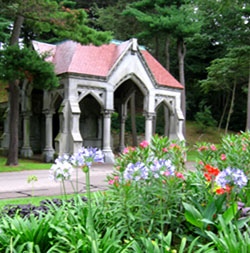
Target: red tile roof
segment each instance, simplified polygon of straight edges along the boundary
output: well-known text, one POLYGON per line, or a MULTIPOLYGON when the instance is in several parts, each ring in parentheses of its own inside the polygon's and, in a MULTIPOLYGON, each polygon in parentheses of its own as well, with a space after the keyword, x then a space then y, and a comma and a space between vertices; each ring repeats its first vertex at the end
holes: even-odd
MULTIPOLYGON (((82 45, 78 43, 72 41, 68 41, 61 43, 57 45, 52 45, 35 41, 33 43, 34 47, 39 53, 43 53, 50 50, 51 56, 46 60, 53 62, 55 65, 55 71, 57 74, 68 73, 66 72, 75 73, 96 76, 104 77, 108 76, 109 72, 119 58, 127 49, 130 45, 130 41, 127 41, 120 44, 119 45, 111 43, 107 45, 103 45, 98 47, 91 45, 82 45)), ((140 49, 142 54, 157 83, 160 85, 169 87, 182 89, 183 87, 152 55, 145 50, 140 49)))
POLYGON ((149 52, 145 50, 141 50, 142 53, 147 63, 155 78, 157 83, 160 85, 166 86, 170 87, 183 89, 183 87, 167 70, 152 56, 149 52))

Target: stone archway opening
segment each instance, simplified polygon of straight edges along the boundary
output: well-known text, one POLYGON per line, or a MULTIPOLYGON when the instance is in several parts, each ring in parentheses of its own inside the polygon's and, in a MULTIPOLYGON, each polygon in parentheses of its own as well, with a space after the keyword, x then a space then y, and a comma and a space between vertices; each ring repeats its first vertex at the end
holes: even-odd
POLYGON ((42 113, 43 107, 43 91, 38 89, 33 89, 31 93, 31 106, 30 125, 30 129, 27 131, 30 131, 29 135, 30 137, 30 145, 32 150, 34 154, 41 154, 45 145, 45 130, 46 132, 45 125, 45 118, 43 112, 42 113))
POLYGON ((156 107, 156 112, 154 120, 154 126, 153 133, 161 136, 165 136, 169 137, 170 133, 170 118, 171 112, 168 106, 163 102, 156 107))
POLYGON ((145 97, 143 93, 136 83, 132 79, 128 79, 118 86, 114 93, 114 109, 117 114, 116 121, 116 125, 119 125, 118 129, 119 135, 115 133, 113 135, 113 148, 115 152, 122 152, 126 146, 136 146, 144 139, 145 123, 145 118, 143 114, 144 110, 144 103, 145 97))
POLYGON ((100 104, 97 101, 91 94, 89 94, 86 96, 80 101, 79 106, 81 111, 80 118, 80 123, 79 125, 80 129, 80 133, 82 137, 83 141, 83 146, 87 147, 90 146, 94 147, 99 148, 101 149, 103 145, 102 140, 102 135, 103 123, 100 104))

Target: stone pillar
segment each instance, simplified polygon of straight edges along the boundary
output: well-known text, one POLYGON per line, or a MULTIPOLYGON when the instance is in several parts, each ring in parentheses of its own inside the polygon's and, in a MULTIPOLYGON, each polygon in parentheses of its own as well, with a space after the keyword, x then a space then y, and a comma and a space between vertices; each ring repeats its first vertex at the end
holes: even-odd
POLYGON ((153 118, 155 114, 156 113, 147 112, 145 114, 144 112, 145 120, 145 140, 149 142, 151 141, 153 128, 153 118))
POLYGON ((171 113, 169 119, 169 139, 172 140, 177 138, 176 131, 175 117, 174 114, 171 113))
POLYGON ((30 145, 30 119, 31 113, 30 111, 26 111, 24 112, 23 113, 23 145, 21 149, 21 156, 25 158, 29 158, 33 156, 33 152, 30 145))
POLYGON ((45 147, 43 151, 43 158, 45 162, 50 162, 54 161, 54 154, 55 152, 53 148, 53 116, 54 112, 50 110, 44 110, 43 112, 45 115, 45 147))
POLYGON ((104 110, 103 113, 103 147, 104 159, 105 163, 114 163, 114 155, 111 148, 111 115, 113 112, 113 110, 104 110))
POLYGON ((124 151, 125 147, 125 129, 126 115, 121 115, 120 126, 120 140, 119 151, 122 152, 124 151))
POLYGON ((169 137, 170 122, 168 121, 170 121, 169 118, 169 111, 168 107, 164 104, 164 123, 165 121, 164 128, 164 136, 168 136, 169 137))

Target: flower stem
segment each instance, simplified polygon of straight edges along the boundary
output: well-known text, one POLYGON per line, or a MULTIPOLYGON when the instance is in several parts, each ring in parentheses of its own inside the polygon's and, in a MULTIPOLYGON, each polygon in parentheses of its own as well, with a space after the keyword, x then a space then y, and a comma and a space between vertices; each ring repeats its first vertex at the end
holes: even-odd
POLYGON ((64 193, 65 200, 67 200, 66 191, 64 180, 62 180, 63 189, 64 193))
POLYGON ((86 179, 86 187, 87 193, 88 211, 88 217, 89 223, 90 235, 92 239, 92 253, 96 253, 98 252, 98 248, 96 239, 94 229, 93 219, 92 212, 91 200, 90 183, 90 177, 89 168, 86 173, 85 171, 86 179))

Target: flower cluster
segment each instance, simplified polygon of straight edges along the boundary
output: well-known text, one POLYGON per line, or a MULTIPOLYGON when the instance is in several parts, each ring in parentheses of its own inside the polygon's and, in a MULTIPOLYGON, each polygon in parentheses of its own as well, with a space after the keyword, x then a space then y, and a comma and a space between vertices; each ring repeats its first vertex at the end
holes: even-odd
POLYGON ((51 166, 50 173, 50 179, 57 181, 55 182, 66 180, 70 180, 73 170, 73 166, 78 167, 82 167, 87 166, 88 168, 91 167, 92 163, 95 162, 103 162, 104 160, 104 156, 101 150, 100 150, 96 148, 88 147, 89 148, 82 147, 79 151, 79 152, 72 155, 71 157, 66 154, 62 156, 60 156, 55 160, 55 164, 51 166))
POLYGON ((145 164, 141 162, 134 163, 136 164, 129 163, 124 172, 124 176, 125 180, 132 180, 139 181, 141 179, 148 179, 149 171, 149 170, 145 165, 145 164))
POLYGON ((219 168, 215 168, 208 164, 204 166, 204 168, 206 172, 205 171, 204 175, 208 182, 209 182, 215 178, 220 172, 218 169, 219 168))
POLYGON ((49 173, 50 174, 49 177, 51 180, 55 180, 56 182, 60 182, 66 180, 70 180, 72 175, 73 169, 72 165, 67 161, 64 160, 60 158, 58 159, 57 159, 55 164, 53 165, 52 166, 49 173))
POLYGON ((175 169, 170 160, 165 160, 159 159, 161 160, 155 160, 150 163, 152 163, 151 165, 147 167, 143 162, 138 162, 134 164, 133 163, 129 163, 124 172, 124 176, 125 180, 133 180, 138 181, 141 179, 148 179, 151 175, 155 178, 159 178, 161 174, 162 175, 169 176, 174 174, 175 169))
POLYGON ((152 166, 151 164, 150 169, 153 173, 153 175, 155 178, 159 178, 160 175, 171 176, 169 175, 174 175, 174 173, 175 169, 170 160, 165 160, 159 159, 161 160, 154 160, 152 166))
POLYGON ((98 148, 89 147, 87 148, 83 147, 77 152, 79 153, 74 154, 70 157, 70 161, 74 166, 78 166, 82 167, 86 165, 86 166, 91 167, 93 162, 104 162, 104 156, 101 150, 97 149, 98 148))
POLYGON ((145 148, 149 145, 148 141, 145 140, 140 143, 140 147, 145 148))
POLYGON ((240 188, 241 188, 246 185, 247 185, 248 180, 247 177, 242 170, 228 167, 224 170, 220 172, 217 176, 215 180, 217 184, 223 188, 226 188, 227 185, 236 185, 240 188))
POLYGON ((131 146, 127 147, 123 150, 123 154, 128 154, 126 153, 132 152, 137 148, 133 147, 129 147, 131 146))

